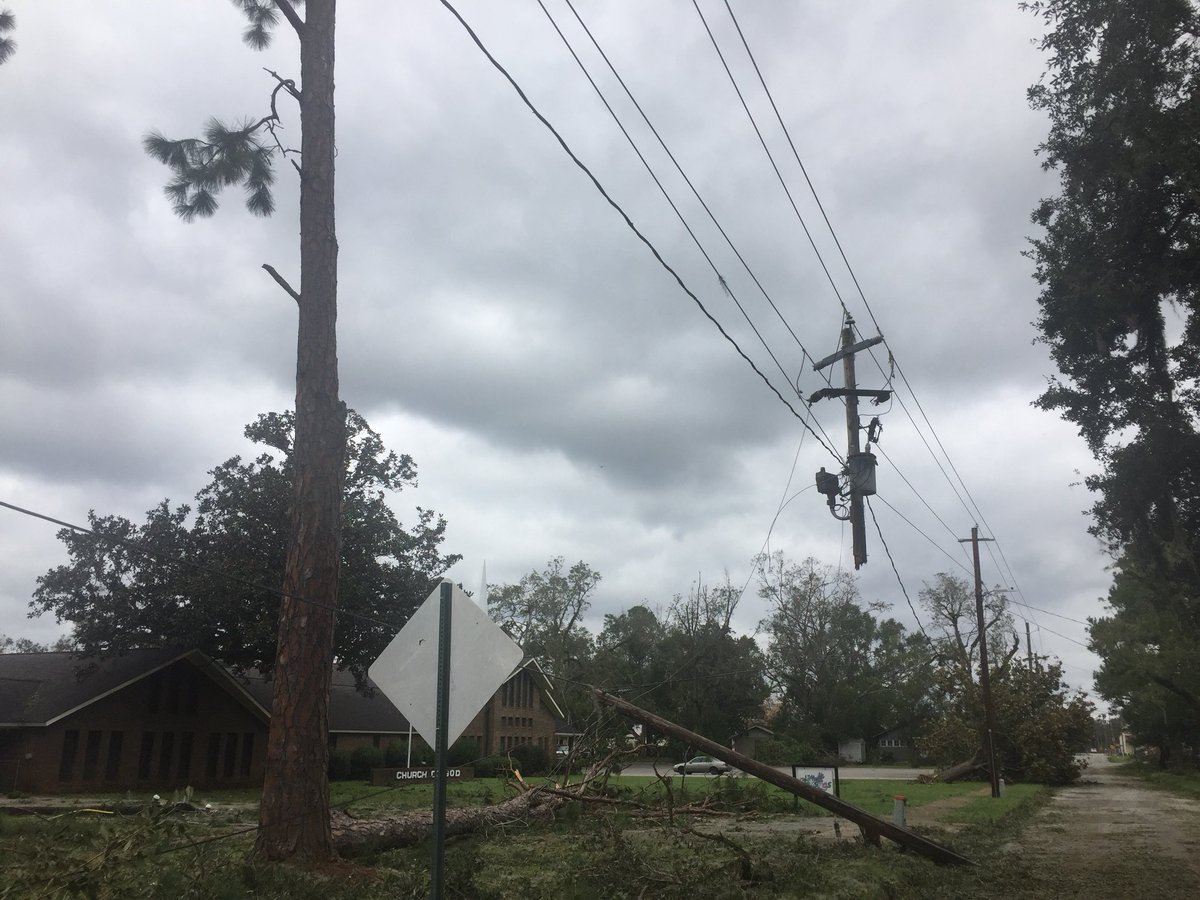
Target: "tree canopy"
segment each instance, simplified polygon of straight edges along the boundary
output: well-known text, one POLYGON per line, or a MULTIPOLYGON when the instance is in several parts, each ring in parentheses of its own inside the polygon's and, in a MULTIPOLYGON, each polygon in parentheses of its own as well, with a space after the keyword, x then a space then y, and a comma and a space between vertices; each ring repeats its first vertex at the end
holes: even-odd
POLYGON ((1200 635, 1195 618, 1195 604, 1188 584, 1171 583, 1139 566, 1134 559, 1122 558, 1107 598, 1111 614, 1090 619, 1090 646, 1103 660, 1095 678, 1098 691, 1112 703, 1138 743, 1160 748, 1160 761, 1182 760, 1184 748, 1200 745, 1200 670, 1195 663, 1200 657, 1200 635))
MULTIPOLYGON (((117 650, 140 646, 193 645, 237 668, 253 667, 269 673, 273 667, 282 575, 288 537, 292 484, 293 414, 266 413, 245 428, 245 436, 266 449, 254 459, 230 458, 210 471, 211 481, 197 493, 194 506, 160 502, 140 525, 118 516, 88 515, 95 537, 66 529, 59 532, 71 560, 40 577, 30 606, 34 613, 48 612, 74 625, 74 639, 84 651, 117 650)), ((446 522, 432 511, 419 509, 416 524, 403 527, 388 506, 387 495, 416 483, 416 467, 411 457, 390 452, 361 415, 350 410, 344 480, 341 611, 336 632, 336 661, 362 679, 368 666, 431 590, 434 582, 459 557, 441 553, 446 522)))
POLYGON ((16 22, 14 14, 9 9, 0 9, 0 64, 7 62, 16 51, 16 41, 10 34, 15 30, 16 22))
MULTIPOLYGON (((1079 692, 1071 692, 1063 680, 1061 663, 1019 659, 1020 644, 1004 592, 992 591, 985 596, 984 612, 989 654, 990 685, 996 724, 996 760, 1002 776, 1012 779, 1053 783, 1069 783, 1081 773, 1075 756, 1091 742, 1093 705, 1079 692)), ((980 753, 985 720, 982 692, 979 686, 980 642, 973 589, 963 580, 940 572, 920 593, 921 602, 929 614, 929 628, 935 656, 937 692, 935 703, 937 713, 917 745, 938 764, 953 764, 972 759, 980 753)))
POLYGON ((1099 492, 1093 529, 1117 551, 1131 545, 1161 564, 1184 565, 1198 572, 1194 540, 1200 515, 1200 438, 1196 432, 1200 368, 1200 328, 1197 265, 1200 260, 1200 161, 1193 140, 1200 126, 1198 11, 1193 0, 1049 0, 1028 5, 1051 27, 1040 44, 1048 56, 1048 72, 1029 92, 1031 106, 1048 114, 1051 129, 1040 149, 1045 167, 1059 175, 1059 194, 1041 201, 1032 218, 1045 231, 1032 240, 1030 253, 1041 289, 1039 327, 1061 373, 1037 402, 1075 424, 1104 468, 1088 485, 1099 492))
POLYGON ((1062 377, 1054 379, 1037 403, 1076 424, 1102 468, 1085 481, 1097 493, 1092 528, 1121 563, 1109 601, 1114 613, 1091 623, 1092 648, 1105 659, 1097 683, 1103 695, 1117 703, 1128 721, 1145 723, 1144 734, 1168 742, 1170 729, 1149 726, 1181 703, 1190 711, 1172 717, 1176 725, 1200 717, 1197 685, 1175 668, 1178 660, 1200 655, 1200 380, 1200 157, 1194 145, 1200 122, 1200 5, 1191 0, 1047 0, 1026 4, 1048 27, 1041 44, 1048 57, 1047 72, 1029 92, 1030 104, 1049 115, 1050 131, 1040 149, 1046 168, 1059 174, 1059 194, 1041 201, 1032 218, 1043 230, 1029 250, 1041 288, 1039 326, 1062 377))
POLYGON ((781 554, 759 559, 760 595, 771 604, 771 612, 759 627, 767 637, 766 671, 781 700, 780 719, 811 730, 814 744, 835 748, 841 739, 871 737, 898 726, 918 727, 929 714, 929 692, 932 686, 929 651, 923 636, 907 634, 903 626, 893 619, 877 617, 886 608, 880 604, 863 604, 854 575, 822 565, 812 558, 790 565, 781 554))

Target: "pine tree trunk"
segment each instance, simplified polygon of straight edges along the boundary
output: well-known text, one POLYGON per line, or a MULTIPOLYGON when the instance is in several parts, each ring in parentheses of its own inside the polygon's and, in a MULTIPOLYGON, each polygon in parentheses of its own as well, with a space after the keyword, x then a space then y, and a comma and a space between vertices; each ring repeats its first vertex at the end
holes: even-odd
MULTIPOLYGON (((369 819, 354 819, 341 812, 333 813, 333 839, 337 849, 348 853, 416 845, 432 835, 432 811, 418 811, 410 814, 369 819)), ((548 818, 568 801, 566 797, 534 789, 492 806, 453 808, 446 810, 445 832, 448 837, 470 834, 490 828, 526 821, 533 818, 548 818)))
POLYGON ((267 858, 318 862, 336 856, 331 833, 327 779, 330 687, 333 657, 334 616, 340 563, 341 513, 345 447, 345 409, 338 396, 336 329, 337 244, 335 230, 334 163, 334 42, 335 0, 307 0, 301 47, 301 277, 298 336, 295 437, 292 452, 294 476, 291 536, 286 560, 273 683, 273 700, 256 851, 267 858))

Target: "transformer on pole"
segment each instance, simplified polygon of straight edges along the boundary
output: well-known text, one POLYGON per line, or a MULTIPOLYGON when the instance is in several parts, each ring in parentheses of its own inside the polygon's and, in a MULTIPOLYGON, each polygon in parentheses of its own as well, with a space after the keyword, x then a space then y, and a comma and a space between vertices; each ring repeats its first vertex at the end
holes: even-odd
MULTIPOLYGON (((831 512, 836 518, 850 521, 851 525, 855 569, 860 568, 867 560, 863 497, 876 494, 876 457, 868 450, 874 431, 868 432, 868 449, 864 452, 860 446, 858 397, 869 397, 878 403, 890 398, 891 390, 864 390, 857 387, 855 371, 855 354, 883 342, 882 335, 854 343, 854 320, 847 314, 843 329, 841 347, 834 354, 814 363, 813 370, 818 371, 841 359, 843 363, 844 388, 822 388, 809 397, 808 404, 830 397, 844 397, 846 406, 846 421, 848 436, 848 451, 845 466, 839 476, 821 469, 816 475, 817 490, 826 496, 831 512)), ((878 424, 878 419, 872 421, 872 429, 878 424)))

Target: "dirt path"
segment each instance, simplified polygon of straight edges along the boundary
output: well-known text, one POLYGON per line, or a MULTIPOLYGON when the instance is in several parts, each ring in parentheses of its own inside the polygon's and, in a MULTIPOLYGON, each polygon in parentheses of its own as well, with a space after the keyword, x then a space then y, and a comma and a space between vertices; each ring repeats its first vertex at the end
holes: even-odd
POLYGON ((1200 802, 1147 787, 1139 779, 1121 774, 1102 756, 1094 753, 1080 782, 1057 791, 1008 851, 1022 855, 1029 865, 1032 884, 1022 886, 1038 896, 1108 898, 1142 896, 1158 898, 1200 898, 1200 802))

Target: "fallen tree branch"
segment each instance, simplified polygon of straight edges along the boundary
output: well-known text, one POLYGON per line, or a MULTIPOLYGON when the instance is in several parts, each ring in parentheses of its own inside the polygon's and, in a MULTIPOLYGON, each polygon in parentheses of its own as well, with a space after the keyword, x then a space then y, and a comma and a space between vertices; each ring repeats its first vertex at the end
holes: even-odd
MULTIPOLYGON (((334 845, 339 853, 351 853, 369 848, 388 848, 414 845, 426 839, 433 833, 433 811, 420 811, 409 814, 372 819, 356 819, 342 812, 333 812, 331 819, 334 845)), ((567 802, 567 798, 541 788, 533 788, 506 801, 490 806, 454 808, 445 811, 445 834, 449 837, 507 825, 533 818, 549 818, 559 808, 567 802)))
POLYGON ((740 876, 742 881, 752 881, 752 864, 750 856, 746 849, 723 834, 715 833, 711 834, 699 831, 690 827, 685 827, 680 830, 701 839, 723 844, 733 850, 739 858, 740 876))

